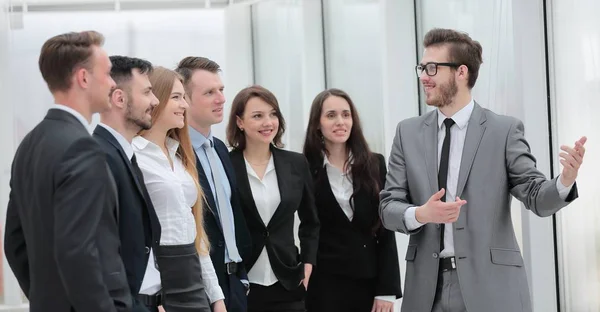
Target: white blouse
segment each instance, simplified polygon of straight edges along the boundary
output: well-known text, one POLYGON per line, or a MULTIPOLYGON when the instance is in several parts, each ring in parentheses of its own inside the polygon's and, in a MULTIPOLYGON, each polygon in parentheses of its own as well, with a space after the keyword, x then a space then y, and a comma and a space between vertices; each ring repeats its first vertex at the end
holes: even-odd
MULTIPOLYGON (((267 225, 274 214, 281 201, 277 177, 272 154, 262 180, 258 176, 250 164, 245 160, 248 178, 254 201, 259 214, 264 224, 267 225)), ((249 282, 265 286, 270 286, 274 284, 278 281, 271 266, 266 248, 264 246, 256 262, 248 273, 249 282)))
MULTIPOLYGON (((172 169, 169 160, 158 145, 140 136, 133 138, 132 146, 135 152, 138 164, 144 176, 144 181, 162 228, 161 234, 160 245, 182 245, 194 243, 196 236, 196 229, 195 220, 191 209, 198 199, 198 192, 193 178, 186 170, 180 158, 175 155, 180 143, 175 140, 167 137, 167 147, 170 157, 174 164, 172 169)), ((211 303, 225 298, 221 289, 211 260, 209 255, 200 255, 202 274, 208 297, 211 303)), ((160 278, 156 271, 156 267, 149 262, 141 291, 145 289, 155 289, 160 283, 160 278)))

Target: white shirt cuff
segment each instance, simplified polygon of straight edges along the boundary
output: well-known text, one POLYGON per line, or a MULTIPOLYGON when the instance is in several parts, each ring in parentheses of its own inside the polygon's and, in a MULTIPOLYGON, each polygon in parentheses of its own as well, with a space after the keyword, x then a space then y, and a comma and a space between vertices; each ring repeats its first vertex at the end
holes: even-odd
POLYGON ((386 295, 384 296, 375 296, 375 299, 380 300, 386 301, 394 303, 396 301, 396 297, 392 295, 386 295))
POLYGON ((570 192, 574 183, 569 186, 567 186, 563 185, 559 176, 557 179, 556 185, 559 195, 559 197, 563 200, 565 200, 570 192))
POLYGON ((205 289, 208 299, 211 304, 217 301, 225 298, 222 290, 219 284, 211 259, 209 255, 199 255, 200 260, 202 275, 203 280, 205 284, 205 289))
POLYGON ((415 230, 419 228, 424 225, 425 224, 423 224, 416 220, 416 208, 418 208, 414 206, 412 207, 407 208, 404 214, 405 225, 409 231, 415 230))

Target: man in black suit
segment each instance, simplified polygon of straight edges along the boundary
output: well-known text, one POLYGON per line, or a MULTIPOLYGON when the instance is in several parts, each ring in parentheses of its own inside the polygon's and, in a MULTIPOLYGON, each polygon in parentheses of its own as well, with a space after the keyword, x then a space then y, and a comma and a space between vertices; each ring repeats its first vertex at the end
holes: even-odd
POLYGON ((30 312, 46 311, 61 312, 84 311, 89 312, 130 311, 132 301, 121 256, 118 223, 118 208, 115 183, 107 167, 104 154, 89 132, 89 123, 93 113, 102 112, 110 107, 108 96, 115 84, 109 73, 111 64, 106 53, 101 47, 105 38, 96 31, 58 35, 46 41, 41 50, 39 67, 56 103, 41 122, 22 140, 12 163, 11 189, 6 219, 5 248, 6 258, 30 304, 30 312))
POLYGON ((235 176, 225 143, 211 135, 211 126, 220 123, 223 119, 223 108, 225 101, 223 93, 224 87, 219 75, 220 67, 216 62, 202 57, 185 57, 175 70, 183 76, 186 93, 186 100, 189 104, 189 116, 190 134, 197 157, 197 166, 201 185, 206 199, 205 204, 209 208, 204 210, 205 229, 210 241, 211 247, 210 255, 224 295, 224 306, 215 298, 209 298, 214 312, 221 312, 226 307, 228 312, 244 312, 248 309, 246 296, 249 285, 246 271, 241 261, 249 254, 251 247, 250 237, 237 194, 235 176))
POLYGON ((122 249, 122 256, 131 293, 134 298, 133 311, 156 311, 161 296, 154 295, 160 291, 160 280, 148 280, 146 284, 153 283, 141 289, 147 269, 156 271, 152 248, 160 243, 160 224, 146 189, 143 178, 131 145, 132 139, 142 129, 147 130, 152 126, 151 110, 160 103, 153 93, 149 77, 152 70, 152 64, 144 60, 121 56, 111 56, 111 77, 117 83, 110 96, 111 108, 101 114, 101 123, 95 128, 93 136, 105 152, 108 165, 114 177, 118 191, 119 213, 119 225, 122 249), (147 295, 138 296, 140 290, 147 295))

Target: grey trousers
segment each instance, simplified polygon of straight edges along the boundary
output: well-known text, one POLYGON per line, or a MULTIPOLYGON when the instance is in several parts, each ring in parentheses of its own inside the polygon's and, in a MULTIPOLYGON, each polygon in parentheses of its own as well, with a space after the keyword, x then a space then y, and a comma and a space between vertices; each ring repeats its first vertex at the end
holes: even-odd
POLYGON ((200 262, 198 254, 193 243, 188 245, 166 246, 159 246, 156 249, 156 261, 159 268, 161 279, 163 298, 163 306, 166 312, 211 312, 210 305, 205 290, 205 286, 202 278, 200 262))
POLYGON ((438 281, 436 293, 432 310, 432 312, 465 312, 467 311, 465 306, 460 288, 457 271, 455 270, 449 270, 451 271, 441 272, 438 281))

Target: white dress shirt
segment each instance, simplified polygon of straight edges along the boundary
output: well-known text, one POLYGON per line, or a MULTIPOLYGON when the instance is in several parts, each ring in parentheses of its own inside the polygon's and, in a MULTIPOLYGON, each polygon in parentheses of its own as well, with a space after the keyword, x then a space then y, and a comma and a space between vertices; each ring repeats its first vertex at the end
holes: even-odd
MULTIPOLYGON (((259 214, 264 224, 267 225, 275 212, 281 201, 277 177, 272 154, 268 163, 262 181, 258 176, 248 161, 245 160, 246 167, 250 186, 254 201, 259 214)), ((274 273, 270 264, 266 247, 263 248, 256 262, 248 273, 250 283, 268 286, 275 284, 278 280, 274 273)))
MULTIPOLYGON (((139 166, 144 175, 144 181, 162 228, 160 245, 184 245, 194 243, 196 236, 195 220, 191 209, 198 199, 198 193, 196 185, 192 177, 186 170, 180 158, 175 155, 180 142, 167 137, 167 148, 173 164, 172 169, 168 159, 160 147, 140 136, 133 138, 133 146, 139 166)), ((209 255, 199 255, 203 280, 205 284, 208 298, 211 303, 225 298, 221 289, 211 260, 209 255)), ((143 294, 154 294, 156 288, 160 289, 160 276, 155 266, 151 266, 149 262, 142 286, 143 294)))
MULTIPOLYGON (((330 163, 327 156, 323 154, 324 158, 324 162, 323 166, 325 167, 331 188, 333 194, 339 205, 350 221, 352 221, 354 212, 353 208, 354 202, 350 200, 353 193, 353 182, 350 170, 346 173, 344 173, 339 169, 330 163)), ((397 298, 393 295, 376 296, 375 299, 388 301, 389 302, 395 302, 397 298)))
POLYGON ((89 133, 90 131, 90 124, 87 120, 82 114, 75 110, 74 109, 62 104, 53 104, 50 109, 57 109, 62 110, 69 113, 75 117, 85 128, 89 133))
MULTIPOLYGON (((468 123, 474 107, 474 102, 472 98, 468 105, 467 105, 451 117, 456 124, 450 128, 451 136, 449 159, 449 166, 447 179, 446 202, 455 202, 463 148, 468 127, 468 123)), ((446 223, 444 230, 444 248, 440 254, 441 259, 454 256, 453 232, 452 223, 446 223)), ((447 117, 438 109, 438 169, 441 156, 442 147, 445 136, 445 128, 444 121, 447 117)), ((416 207, 410 207, 405 212, 405 222, 408 229, 412 231, 424 225, 416 220, 416 207)), ((559 192, 559 196, 564 200, 568 195, 572 186, 566 187, 557 178, 557 187, 559 192)))

